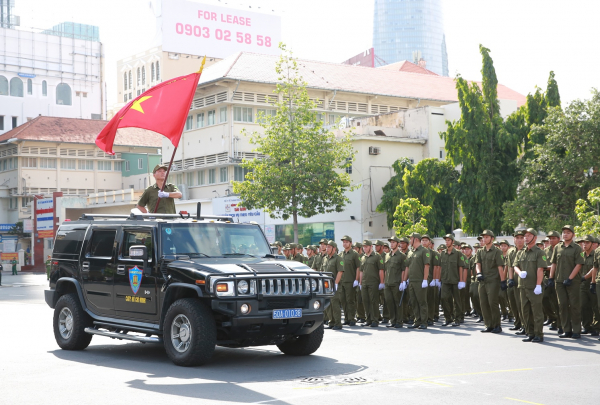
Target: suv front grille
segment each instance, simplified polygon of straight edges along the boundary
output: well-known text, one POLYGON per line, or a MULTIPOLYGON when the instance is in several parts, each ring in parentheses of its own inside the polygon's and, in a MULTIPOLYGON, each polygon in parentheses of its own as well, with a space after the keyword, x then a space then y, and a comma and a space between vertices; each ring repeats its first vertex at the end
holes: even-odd
POLYGON ((267 278, 259 281, 259 293, 268 296, 283 296, 306 295, 310 294, 310 279, 306 278, 267 278))
POLYGON ((259 310, 289 309, 296 308, 306 308, 307 303, 307 299, 303 298, 299 298, 297 299, 274 299, 264 300, 259 303, 259 310))

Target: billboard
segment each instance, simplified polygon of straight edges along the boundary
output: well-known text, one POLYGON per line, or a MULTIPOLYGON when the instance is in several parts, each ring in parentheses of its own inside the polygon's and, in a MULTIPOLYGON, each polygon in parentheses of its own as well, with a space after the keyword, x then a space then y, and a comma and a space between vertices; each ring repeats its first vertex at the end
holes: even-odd
POLYGON ((224 197, 220 198, 213 198, 212 204, 213 214, 221 216, 229 216, 233 218, 234 222, 247 223, 252 221, 262 225, 264 222, 264 214, 262 210, 256 209, 252 209, 252 210, 239 206, 241 201, 239 197, 224 197))
POLYGON ((281 39, 281 20, 279 16, 217 6, 182 0, 171 0, 163 2, 162 10, 162 51, 198 55, 205 55, 218 58, 224 58, 240 51, 245 51, 266 54, 279 54, 278 45, 281 39))
POLYGON ((37 200, 36 213, 36 217, 38 238, 53 238, 53 233, 54 215, 53 210, 54 206, 53 202, 53 198, 44 198, 37 200))
POLYGON ((341 63, 356 66, 371 67, 375 67, 375 60, 374 47, 367 50, 341 63))

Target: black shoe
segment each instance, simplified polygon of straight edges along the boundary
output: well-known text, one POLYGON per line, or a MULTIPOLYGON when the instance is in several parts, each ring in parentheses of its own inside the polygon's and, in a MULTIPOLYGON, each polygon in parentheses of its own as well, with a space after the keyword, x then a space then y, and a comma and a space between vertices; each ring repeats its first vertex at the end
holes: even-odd
POLYGON ((591 333, 589 330, 585 329, 583 331, 582 329, 581 335, 586 335, 591 333))
POLYGON ((573 336, 572 332, 565 332, 567 333, 563 333, 559 335, 559 338, 571 338, 573 336))
POLYGON ((480 331, 482 333, 487 333, 492 331, 494 329, 490 327, 489 327, 485 329, 480 331))
POLYGON ((439 317, 435 316, 437 317, 434 317, 434 322, 438 322, 439 321, 439 317))
POLYGON ((591 334, 592 337, 596 337, 600 335, 600 333, 597 331, 592 331, 591 334))
POLYGON ((524 342, 529 342, 533 341, 534 337, 535 336, 529 336, 524 339, 521 340, 524 342))
POLYGON ((365 321, 366 320, 362 318, 358 318, 356 322, 359 323, 364 323, 365 321))
POLYGON ((415 329, 418 327, 414 324, 411 324, 406 328, 411 329, 415 329))
POLYGON ((542 343, 544 341, 543 337, 541 337, 535 336, 532 341, 532 343, 542 343))
POLYGON ((509 322, 514 323, 514 318, 513 317, 509 317, 508 320, 509 322))
POLYGON ((342 326, 335 326, 331 329, 336 330, 342 330, 342 326))
POLYGON ((403 325, 401 324, 396 324, 395 323, 394 328, 403 328, 403 325))
POLYGON ((381 321, 382 324, 386 324, 390 321, 389 320, 385 318, 381 321))
POLYGON ((520 329, 519 331, 514 334, 516 335, 520 335, 518 336, 525 335, 526 335, 526 331, 525 333, 524 329, 520 329))
POLYGON ((460 326, 460 322, 455 322, 457 321, 453 322, 451 326, 454 327, 460 326))
POLYGON ((323 321, 323 323, 326 327, 329 323, 329 321, 323 321))
POLYGON ((348 326, 355 326, 356 324, 356 322, 354 321, 350 321, 348 324, 348 326))
POLYGON ((557 326, 555 325, 551 325, 549 329, 550 330, 554 331, 558 330, 557 326))
POLYGON ((508 329, 512 331, 516 330, 520 330, 522 328, 515 326, 512 327, 508 329))
POLYGON ((388 328, 392 328, 396 325, 394 324, 389 323, 391 324, 385 326, 388 328))
POLYGON ((571 338, 575 339, 579 339, 581 338, 581 334, 577 333, 573 333, 571 337, 571 338))
POLYGON ((433 321, 428 321, 427 324, 429 326, 433 326, 433 321))
POLYGON ((549 319, 547 320, 542 324, 545 326, 552 324, 552 321, 549 319))
POLYGON ((559 335, 564 333, 563 329, 562 328, 558 328, 558 331, 557 332, 559 335))
POLYGON ((502 321, 506 321, 507 319, 507 315, 502 315, 502 321))
POLYGON ((479 323, 483 322, 483 317, 479 317, 479 319, 474 323, 479 323))
POLYGON ((447 320, 441 325, 443 326, 447 326, 451 324, 451 322, 447 320))
POLYGON ((348 321, 345 321, 341 324, 345 326, 349 325, 349 322, 348 321))
POLYGON ((494 328, 491 332, 492 333, 499 334, 497 333, 502 333, 502 328, 498 326, 499 327, 494 328))
POLYGON ((366 322, 360 325, 362 327, 368 327, 372 324, 366 322))
POLYGON ((419 327, 418 325, 418 329, 423 329, 421 330, 427 329, 427 325, 423 324, 422 323, 419 327))
POLYGON ((374 323, 371 323, 370 327, 375 327, 373 328, 378 327, 378 323, 376 322, 372 322, 374 323))
POLYGON ((410 319, 407 321, 406 322, 407 324, 412 325, 414 324, 414 320, 410 319))
POLYGON ((333 329, 335 325, 333 323, 329 323, 328 325, 328 329, 333 329))

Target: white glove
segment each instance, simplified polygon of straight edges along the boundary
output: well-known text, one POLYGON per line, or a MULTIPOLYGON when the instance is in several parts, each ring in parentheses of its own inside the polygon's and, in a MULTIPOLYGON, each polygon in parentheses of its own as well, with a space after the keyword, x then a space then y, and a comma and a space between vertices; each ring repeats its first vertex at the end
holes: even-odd
POLYGON ((402 291, 406 289, 406 282, 403 281, 403 283, 402 281, 399 287, 399 290, 402 291))
POLYGON ((542 290, 541 285, 536 285, 535 290, 534 288, 534 293, 535 295, 539 295, 542 294, 542 290))
POLYGON ((427 288, 428 285, 427 280, 423 280, 422 284, 422 288, 427 288))
POLYGON ((527 276, 527 272, 525 271, 521 271, 520 276, 520 278, 525 279, 527 276))
POLYGON ((353 288, 358 286, 359 285, 358 280, 355 280, 353 283, 353 288))
POLYGON ((381 283, 380 283, 378 288, 380 289, 378 290, 383 290, 385 286, 385 284, 381 283))
POLYGON ((158 197, 161 198, 167 198, 169 197, 169 193, 168 192, 160 191, 158 193, 158 197))
POLYGON ((439 288, 441 288, 441 283, 439 279, 436 279, 435 282, 436 282, 436 286, 439 288))
POLYGON ((431 282, 430 284, 429 282, 429 287, 435 287, 436 285, 436 281, 434 278, 431 282))
POLYGON ((362 284, 359 284, 359 289, 361 292, 362 288, 362 284))
POLYGON ((458 284, 458 288, 459 290, 465 288, 466 285, 465 282, 459 282, 458 284))
POLYGON ((338 289, 338 284, 335 284, 334 292, 335 291, 339 290, 338 289))

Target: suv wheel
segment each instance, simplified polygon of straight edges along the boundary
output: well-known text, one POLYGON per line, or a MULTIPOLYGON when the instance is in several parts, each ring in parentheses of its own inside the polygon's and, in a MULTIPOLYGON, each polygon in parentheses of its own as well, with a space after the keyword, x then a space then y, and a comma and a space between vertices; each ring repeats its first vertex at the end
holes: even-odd
POLYGON ((91 343, 92 335, 83 331, 87 327, 92 326, 92 321, 88 314, 84 311, 80 303, 76 294, 67 294, 60 297, 55 307, 54 316, 54 333, 57 344, 63 349, 68 350, 83 350, 91 343))
POLYGON ((168 356, 174 364, 181 366, 196 366, 206 363, 213 355, 216 343, 216 327, 214 318, 211 311, 199 300, 192 298, 186 298, 175 301, 170 307, 167 312, 163 326, 164 335, 164 345, 168 356))
POLYGON ((284 354, 296 356, 304 356, 309 355, 318 350, 322 342, 324 333, 324 327, 322 323, 319 327, 309 334, 305 335, 294 336, 277 346, 284 354))

